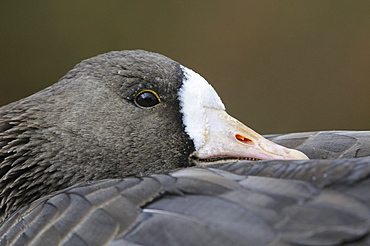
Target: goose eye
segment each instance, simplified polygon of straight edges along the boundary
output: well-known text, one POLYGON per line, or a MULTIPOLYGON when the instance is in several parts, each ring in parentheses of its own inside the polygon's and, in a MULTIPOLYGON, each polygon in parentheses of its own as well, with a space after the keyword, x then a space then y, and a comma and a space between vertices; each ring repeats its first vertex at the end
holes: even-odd
POLYGON ((140 92, 135 96, 135 102, 138 106, 146 108, 154 107, 156 105, 160 103, 160 99, 157 93, 153 91, 149 90, 144 90, 140 92))

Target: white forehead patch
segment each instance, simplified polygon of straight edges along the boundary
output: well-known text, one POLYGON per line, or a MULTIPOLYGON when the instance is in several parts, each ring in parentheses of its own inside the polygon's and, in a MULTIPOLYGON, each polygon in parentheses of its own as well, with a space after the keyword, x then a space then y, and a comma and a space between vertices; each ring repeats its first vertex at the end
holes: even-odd
POLYGON ((209 127, 209 123, 205 111, 205 107, 214 109, 225 110, 225 107, 217 93, 209 83, 201 76, 197 73, 181 65, 184 75, 183 83, 178 92, 179 101, 180 101, 181 112, 183 115, 183 123, 185 127, 185 130, 192 140, 193 140, 196 150, 203 146, 205 142, 209 127))

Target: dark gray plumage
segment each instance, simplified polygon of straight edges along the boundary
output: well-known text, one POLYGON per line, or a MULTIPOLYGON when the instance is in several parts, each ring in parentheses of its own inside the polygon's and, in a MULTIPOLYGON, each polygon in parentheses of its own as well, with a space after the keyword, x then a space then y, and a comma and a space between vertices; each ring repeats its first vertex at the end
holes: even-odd
POLYGON ((369 157, 370 153, 370 131, 320 131, 316 132, 307 132, 284 134, 269 135, 265 137, 279 144, 302 151, 308 155, 310 159, 328 159, 351 158, 369 157))
POLYGON ((176 172, 170 175, 153 175, 148 177, 119 180, 108 180, 86 184, 81 184, 60 192, 56 195, 42 199, 22 209, 2 226, 0 242, 4 244, 25 245, 47 245, 51 244, 72 245, 263 245, 353 245, 367 245, 370 241, 370 200, 368 194, 370 167, 369 160, 363 159, 323 160, 301 161, 263 161, 254 164, 269 167, 272 163, 276 168, 273 174, 291 168, 297 171, 288 179, 283 179, 246 176, 248 168, 241 172, 240 166, 250 167, 250 163, 240 162, 237 169, 232 164, 225 165, 224 170, 191 168, 176 172), (324 170, 330 175, 326 179, 326 183, 321 182, 311 183, 298 180, 305 171, 324 170), (337 164, 344 165, 347 174, 343 175, 343 171, 337 164), (236 170, 240 175, 233 174, 236 170), (290 167, 284 168, 284 163, 290 167))
POLYGON ((185 131, 177 95, 185 74, 179 64, 161 55, 143 51, 124 51, 104 54, 84 61, 69 72, 56 84, 27 98, 0 108, 0 213, 4 220, 0 225, 0 245, 149 245, 342 245, 368 245, 370 241, 370 197, 367 192, 370 180, 370 132, 317 132, 267 136, 274 141, 286 146, 302 150, 311 158, 329 160, 320 160, 239 162, 213 165, 216 169, 187 168, 170 174, 165 173, 195 165, 190 157, 195 148, 193 141, 185 131), (136 97, 141 90, 153 90, 161 96, 161 107, 140 108, 135 103, 136 97), (130 178, 149 174, 152 176, 130 178))
POLYGON ((82 181, 143 175, 162 172, 192 165, 187 158, 194 149, 188 136, 184 132, 176 96, 182 76, 179 64, 161 55, 143 51, 126 51, 124 52, 113 52, 95 57, 82 62, 64 76, 59 82, 44 90, 24 99, 0 108, 0 219, 12 212, 20 206, 49 193, 82 181), (142 89, 153 89, 162 95, 163 105, 152 110, 143 110, 135 106, 133 101, 136 93, 142 89))

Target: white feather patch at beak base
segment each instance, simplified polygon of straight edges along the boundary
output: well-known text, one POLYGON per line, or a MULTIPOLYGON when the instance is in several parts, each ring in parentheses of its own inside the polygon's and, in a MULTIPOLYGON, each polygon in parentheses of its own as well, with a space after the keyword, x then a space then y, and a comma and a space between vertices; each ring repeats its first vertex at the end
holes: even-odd
POLYGON ((211 124, 209 124, 205 132, 205 140, 203 145, 201 146, 192 154, 192 158, 195 160, 196 164, 203 165, 240 160, 257 160, 280 159, 309 159, 302 152, 284 147, 274 143, 266 139, 234 118, 229 115, 223 110, 208 108, 204 108, 206 117, 211 124))
POLYGON ((198 165, 203 165, 241 160, 256 160, 279 159, 309 159, 302 152, 284 147, 271 142, 226 113, 224 105, 216 92, 210 84, 201 76, 188 68, 181 66, 184 74, 183 84, 178 93, 185 130, 193 141, 195 149, 195 152, 191 154, 191 159, 198 165))

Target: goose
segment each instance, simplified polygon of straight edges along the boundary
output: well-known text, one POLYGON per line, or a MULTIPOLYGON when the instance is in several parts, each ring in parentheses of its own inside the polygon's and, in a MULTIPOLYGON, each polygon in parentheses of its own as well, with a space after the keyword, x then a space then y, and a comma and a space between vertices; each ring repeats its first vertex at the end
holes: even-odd
POLYGON ((370 169, 368 132, 321 132, 275 135, 263 137, 226 113, 224 105, 211 85, 197 73, 162 55, 141 50, 109 52, 83 61, 78 64, 55 84, 26 98, 0 108, 0 217, 0 245, 291 245, 337 245, 354 242, 365 245, 369 243, 370 223, 369 197, 366 193, 370 169))

